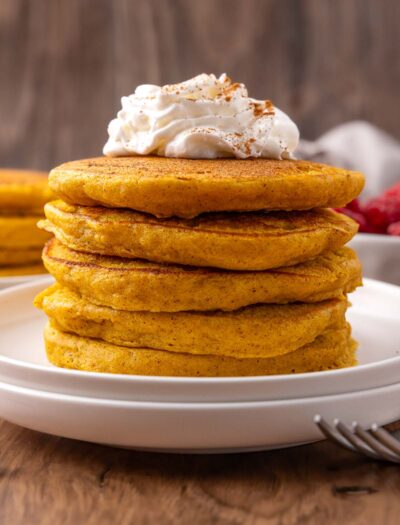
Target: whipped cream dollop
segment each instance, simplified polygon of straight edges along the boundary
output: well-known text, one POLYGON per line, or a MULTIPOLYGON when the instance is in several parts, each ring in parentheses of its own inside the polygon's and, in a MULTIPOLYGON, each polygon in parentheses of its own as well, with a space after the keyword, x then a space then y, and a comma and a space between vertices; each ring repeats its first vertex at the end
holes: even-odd
POLYGON ((235 83, 225 74, 218 77, 212 74, 202 74, 182 83, 162 86, 150 85, 141 85, 137 87, 134 94, 121 98, 122 108, 108 126, 109 138, 102 152, 108 156, 145 155, 156 155, 170 157, 212 159, 222 157, 234 157, 242 159, 254 157, 281 159, 291 158, 299 140, 299 130, 291 119, 268 100, 261 101, 249 97, 247 89, 243 84, 235 83))

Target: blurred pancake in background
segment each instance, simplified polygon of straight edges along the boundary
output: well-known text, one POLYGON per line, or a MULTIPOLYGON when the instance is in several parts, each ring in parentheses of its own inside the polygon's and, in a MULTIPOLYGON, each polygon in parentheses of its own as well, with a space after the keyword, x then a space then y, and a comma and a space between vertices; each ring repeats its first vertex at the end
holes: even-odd
POLYGON ((50 237, 48 233, 38 228, 37 225, 40 216, 10 215, 0 215, 0 247, 4 249, 7 248, 30 248, 37 247, 41 248, 50 237))
POLYGON ((17 266, 0 266, 0 277, 14 277, 28 275, 35 275, 42 274, 46 273, 46 270, 42 263, 38 263, 34 264, 29 264, 17 266))
POLYGON ((31 275, 45 272, 41 259, 41 252, 44 244, 51 237, 48 233, 41 230, 36 226, 43 214, 43 206, 51 197, 51 192, 48 186, 46 173, 31 171, 4 169, 0 169, 0 276, 4 277, 20 275, 31 275))
POLYGON ((25 214, 39 215, 42 214, 42 209, 45 203, 51 200, 52 193, 48 185, 48 174, 45 172, 22 170, 8 169, 0 169, 0 213, 18 211, 25 214))
POLYGON ((42 247, 17 248, 13 249, 9 248, 4 249, 0 247, 0 268, 18 266, 22 266, 33 263, 37 263, 41 262, 41 257, 42 247))

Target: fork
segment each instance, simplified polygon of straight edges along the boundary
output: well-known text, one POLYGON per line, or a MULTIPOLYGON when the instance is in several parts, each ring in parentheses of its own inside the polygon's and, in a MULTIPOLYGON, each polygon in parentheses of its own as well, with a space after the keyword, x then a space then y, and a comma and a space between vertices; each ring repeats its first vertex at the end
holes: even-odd
POLYGON ((400 441, 392 436, 389 432, 375 424, 372 425, 370 430, 365 430, 355 421, 350 428, 338 419, 335 419, 332 426, 325 421, 322 416, 316 415, 313 420, 322 433, 329 439, 338 445, 350 451, 362 454, 375 460, 387 461, 400 464, 400 441))

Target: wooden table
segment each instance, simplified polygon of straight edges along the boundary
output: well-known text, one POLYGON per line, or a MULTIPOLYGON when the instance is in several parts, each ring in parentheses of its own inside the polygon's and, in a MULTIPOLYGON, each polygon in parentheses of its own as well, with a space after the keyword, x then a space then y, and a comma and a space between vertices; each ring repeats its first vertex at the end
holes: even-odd
POLYGON ((254 525, 274 524, 287 525, 307 524, 396 525, 400 522, 400 467, 390 464, 373 462, 324 442, 285 450, 246 454, 196 456, 157 454, 115 449, 46 435, 23 429, 3 421, 0 425, 0 525, 109 525, 165 525, 235 525, 239 524, 254 525))

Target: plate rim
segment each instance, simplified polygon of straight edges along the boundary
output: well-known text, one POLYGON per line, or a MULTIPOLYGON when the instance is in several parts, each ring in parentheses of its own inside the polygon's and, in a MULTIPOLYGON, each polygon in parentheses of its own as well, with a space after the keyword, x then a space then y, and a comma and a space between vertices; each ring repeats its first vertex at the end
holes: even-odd
MULTIPOLYGON (((47 277, 48 274, 44 273, 38 274, 17 275, 11 276, 0 276, 0 286, 7 286, 5 289, 13 288, 22 284, 26 284, 26 281, 37 280, 47 277), (9 282, 9 287, 8 285, 9 282)), ((3 289, 0 290, 3 291, 3 289)))
POLYGON ((7 391, 15 394, 26 395, 30 395, 44 400, 72 402, 76 404, 85 403, 94 406, 100 406, 112 408, 120 407, 141 409, 146 410, 151 409, 158 410, 162 409, 191 411, 210 410, 214 411, 226 409, 233 411, 237 409, 268 408, 269 406, 278 407, 281 405, 293 405, 300 404, 302 406, 320 402, 333 402, 337 400, 343 400, 349 397, 357 397, 374 394, 378 394, 400 390, 400 382, 394 383, 373 388, 368 388, 360 390, 344 392, 337 394, 332 394, 284 399, 266 400, 218 402, 171 402, 115 399, 68 394, 25 387, 5 382, 0 380, 0 391, 7 391))

